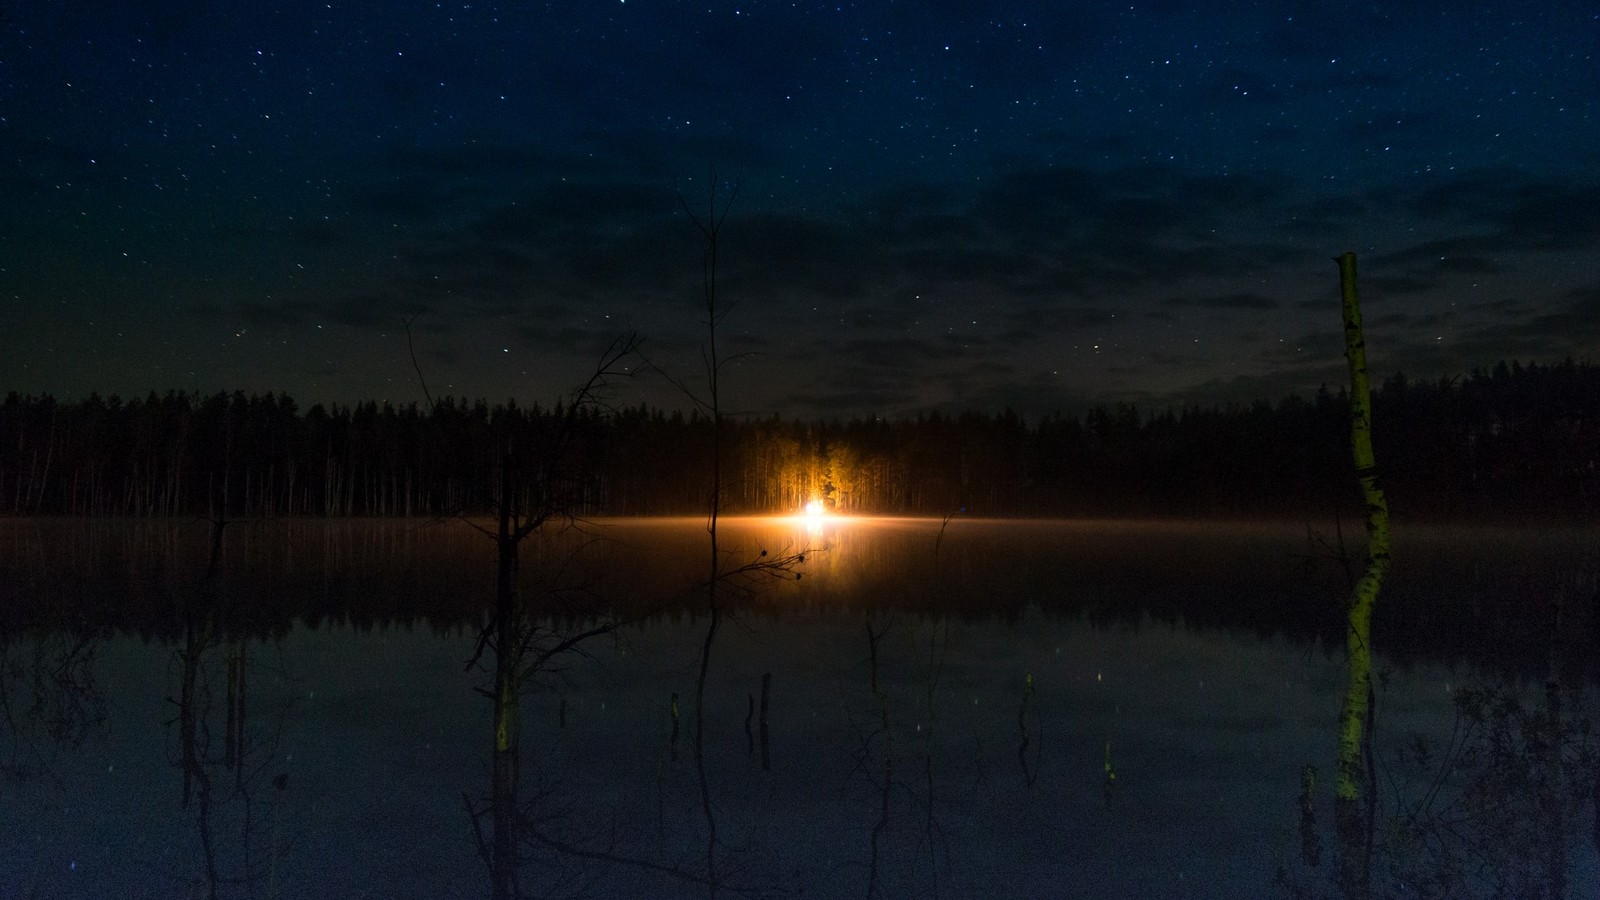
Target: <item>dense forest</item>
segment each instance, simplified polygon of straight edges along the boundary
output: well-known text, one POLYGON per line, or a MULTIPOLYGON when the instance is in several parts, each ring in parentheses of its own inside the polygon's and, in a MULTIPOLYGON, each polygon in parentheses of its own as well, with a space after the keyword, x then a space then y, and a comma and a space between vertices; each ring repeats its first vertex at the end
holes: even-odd
MULTIPOLYGON (((710 419, 649 409, 547 408, 446 399, 430 406, 365 403, 301 409, 286 395, 171 393, 130 400, 94 396, 69 404, 11 393, 0 407, 0 513, 108 516, 428 516, 488 513, 506 465, 519 466, 530 504, 550 503, 577 516, 703 513, 710 479, 710 419)), ((1322 389, 1313 396, 1222 407, 1145 410, 1126 405, 1028 422, 1011 412, 821 423, 765 418, 727 420, 722 428, 727 512, 793 511, 814 498, 851 513, 1002 516, 1326 514, 1354 510, 1359 502, 1347 450, 1348 405, 1343 393, 1322 389)), ((1375 395, 1375 442, 1395 514, 1458 517, 1542 515, 1585 516, 1592 512, 1600 451, 1600 367, 1571 361, 1553 365, 1502 364, 1464 377, 1417 383, 1395 374, 1375 395)))

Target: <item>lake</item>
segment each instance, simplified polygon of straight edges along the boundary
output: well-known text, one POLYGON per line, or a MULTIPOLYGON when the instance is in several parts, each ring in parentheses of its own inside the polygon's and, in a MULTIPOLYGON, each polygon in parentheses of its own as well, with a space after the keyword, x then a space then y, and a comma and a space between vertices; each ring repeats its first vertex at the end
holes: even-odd
MULTIPOLYGON (((0 519, 0 653, 5 721, 0 752, 0 897, 481 897, 504 896, 1214 897, 1337 896, 1332 786, 1344 666, 1342 614, 1349 583, 1336 524, 795 518, 724 519, 722 570, 717 630, 708 643, 708 538, 701 519, 604 520, 528 539, 517 580, 528 620, 516 648, 482 640, 495 600, 495 546, 467 522, 277 521, 230 523, 214 561, 209 523, 0 519), (497 654, 520 664, 513 755, 496 745, 497 654)), ((1446 528, 1396 524, 1395 566, 1378 602, 1373 859, 1380 889, 1404 896, 1491 896, 1498 888, 1597 897, 1594 740, 1582 729, 1595 713, 1596 533, 1588 527, 1446 528)), ((1360 528, 1345 522, 1342 539, 1359 570, 1360 528)))

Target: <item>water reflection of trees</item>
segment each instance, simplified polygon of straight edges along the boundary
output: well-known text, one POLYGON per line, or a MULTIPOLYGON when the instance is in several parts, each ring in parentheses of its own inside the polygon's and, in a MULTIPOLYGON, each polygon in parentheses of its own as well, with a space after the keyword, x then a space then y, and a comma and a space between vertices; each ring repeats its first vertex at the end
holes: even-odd
MULTIPOLYGON (((888 742, 876 737, 853 780, 843 782, 844 767, 818 772, 817 785, 846 812, 839 817, 846 825, 826 848, 846 871, 823 872, 824 883, 865 893, 872 876, 870 860, 877 858, 876 890, 883 896, 915 895, 938 875, 943 890, 974 861, 958 843, 952 863, 930 868, 922 837, 926 815, 927 741, 916 726, 925 718, 925 676, 934 619, 923 614, 926 598, 902 603, 886 592, 881 606, 854 600, 849 607, 860 614, 847 621, 831 614, 820 616, 795 612, 813 577, 809 573, 801 584, 755 599, 733 628, 726 629, 718 665, 733 674, 713 687, 715 718, 708 712, 708 764, 722 793, 713 797, 725 812, 721 820, 733 851, 722 858, 741 877, 730 886, 795 887, 802 883, 785 864, 782 853, 789 833, 783 811, 753 810, 762 791, 806 778, 797 774, 798 757, 810 755, 849 767, 855 727, 866 735, 882 726, 882 706, 888 706, 891 730, 888 742), (849 644, 838 664, 851 667, 836 682, 854 717, 854 727, 840 720, 834 735, 843 739, 802 742, 796 731, 795 679, 814 674, 810 669, 751 655, 747 635, 769 635, 773 644, 789 640, 789 635, 818 633, 800 623, 804 618, 828 622, 829 647, 849 644), (759 772, 759 743, 750 757, 752 735, 740 729, 754 697, 758 717, 762 671, 775 672, 771 690, 771 742, 773 774, 769 780, 759 772), (868 618, 877 634, 878 680, 874 687, 870 663, 873 653, 863 625, 868 618)), ((595 659, 566 655, 564 672, 547 668, 524 688, 524 709, 548 708, 548 716, 528 712, 524 724, 528 736, 523 745, 516 846, 524 894, 535 895, 552 888, 559 894, 588 893, 595 896, 653 892, 686 895, 706 892, 704 887, 686 879, 705 875, 695 848, 678 843, 682 835, 698 835, 693 819, 699 797, 689 765, 691 665, 706 623, 685 606, 681 615, 660 609, 627 630, 656 646, 664 634, 679 636, 670 643, 671 653, 634 666, 633 659, 650 648, 628 646, 625 664, 606 642, 594 648, 595 659), (630 709, 622 720, 599 725, 576 704, 568 706, 567 730, 561 730, 557 720, 559 697, 573 697, 574 684, 587 691, 596 683, 609 681, 608 669, 626 667, 649 671, 637 690, 587 695, 613 701, 613 712, 642 694, 642 711, 630 709), (679 762, 670 761, 671 697, 676 691, 684 708, 679 762), (618 738, 618 747, 604 756, 584 756, 594 745, 583 742, 602 736, 618 738), (563 770, 560 753, 572 753, 571 767, 563 770), (656 816, 658 799, 667 807, 663 816, 656 816)), ((1032 700, 1026 700, 1026 669, 1010 669, 1002 662, 984 672, 984 716, 971 719, 980 726, 969 730, 962 716, 972 701, 945 689, 934 736, 935 813, 960 841, 962 820, 1007 789, 1026 802, 1060 803, 1049 795, 1066 783, 1075 816, 1098 814, 1099 789, 1096 784, 1106 737, 1114 738, 1113 759, 1122 787, 1111 815, 1125 815, 1141 804, 1140 789, 1149 784, 1148 756, 1142 759, 1138 736, 1093 728, 1093 734, 1081 730, 1092 709, 1063 708, 1061 683, 1049 677, 1038 679, 1032 700), (1028 778, 1017 757, 1026 733, 1028 754, 1042 749, 1047 766, 1030 794, 1021 792, 1028 778), (969 787, 977 781, 968 762, 975 736, 989 748, 981 762, 982 788, 969 787), (1021 731, 1017 717, 1023 711, 1032 723, 1042 710, 1044 727, 1021 731), (1062 759, 1072 761, 1071 776, 1062 775, 1062 759), (1085 786, 1090 796, 1088 805, 1081 804, 1085 786)), ((646 605, 609 589, 621 584, 638 591, 654 591, 663 585, 633 581, 619 562, 636 554, 638 541, 630 539, 618 548, 606 543, 592 545, 589 564, 571 566, 568 579, 578 587, 593 586, 593 595, 574 590, 554 599, 541 591, 562 579, 549 576, 570 555, 561 541, 527 558, 549 561, 527 567, 523 572, 541 641, 582 630, 615 614, 606 610, 645 609, 646 605), (597 572, 618 576, 618 582, 590 580, 597 572)), ((204 642, 205 622, 195 619, 192 634, 199 652, 189 654, 200 661, 195 695, 211 694, 201 733, 209 731, 208 763, 216 797, 231 793, 232 774, 224 763, 228 704, 228 663, 234 641, 251 632, 239 630, 236 621, 255 622, 248 615, 235 620, 226 603, 212 627, 212 640, 204 642)), ((183 824, 181 844, 193 873, 204 880, 198 830, 198 789, 182 814, 178 706, 182 691, 180 651, 190 646, 182 616, 169 615, 167 622, 152 628, 163 637, 159 653, 173 654, 166 694, 173 699, 168 745, 173 766, 163 778, 168 820, 183 824)), ((252 636, 246 638, 244 659, 256 667, 245 677, 246 721, 254 735, 264 735, 269 723, 261 697, 273 678, 269 645, 252 636)), ((1379 748, 1383 788, 1390 814, 1399 811, 1389 776, 1423 791, 1427 771, 1401 769, 1397 754, 1411 745, 1396 725, 1385 726, 1380 701, 1379 748)), ((1574 691, 1585 684, 1587 650, 1569 621, 1562 629, 1572 639, 1565 645, 1561 719, 1574 729, 1585 714, 1592 718, 1592 696, 1587 713, 1574 691)), ((227 886, 228 871, 239 848, 239 804, 218 804, 214 832, 220 836, 222 893, 247 891, 227 886)), ((444 787, 441 797, 449 802, 454 822, 442 839, 459 845, 471 835, 455 788, 467 787, 475 803, 487 802, 491 785, 487 773, 478 781, 444 787)), ((1058 610, 1046 615, 1030 613, 1020 619, 1029 630, 1058 628, 1092 644, 1104 636, 1085 634, 1081 613, 1058 610)), ((992 615, 975 604, 968 615, 947 614, 943 620, 953 641, 960 642, 964 632, 1010 634, 1010 629, 995 626, 992 615)), ((1543 704, 1544 668, 1537 668, 1518 694, 1525 713, 1543 704)), ((296 798, 292 781, 289 794, 279 795, 269 781, 278 771, 267 771, 268 783, 255 794, 256 810, 268 810, 268 804, 296 798)), ((254 855, 264 872, 271 823, 258 815, 254 855)), ((457 623, 451 632, 458 663, 467 657, 475 631, 465 630, 457 623)), ((1280 784, 1280 803, 1285 817, 1293 815, 1297 782, 1280 784)), ((489 768, 488 732, 480 731, 473 742, 483 770, 489 768)), ((1380 854, 1388 852, 1388 815, 1379 818, 1376 845, 1380 854)), ((1592 582, 1575 583, 1569 593, 1574 608, 1585 601, 1592 582)), ((827 718, 833 680, 812 695, 827 718)), ((1320 825, 1328 826, 1326 778, 1314 793, 1322 807, 1320 825)), ((1570 833, 1589 822, 1569 809, 1562 820, 1570 833)), ((952 649, 950 669, 959 678, 964 659, 961 649, 952 649)), ((1103 601, 1111 628, 1120 628, 1115 602, 1103 601)), ((960 556, 965 540, 947 541, 947 553, 960 556)), ((467 702, 462 682, 451 680, 456 701, 467 702)), ((1331 833, 1323 835, 1323 866, 1331 855, 1331 833)), ((308 847, 295 847, 291 861, 298 864, 307 857, 308 847)), ((1167 629, 1147 617, 1139 627, 1159 632, 1167 629)), ((356 619, 335 609, 329 615, 346 624, 356 619)), ((386 622, 390 628, 426 620, 400 619, 386 622)), ((1140 831, 1125 830, 1121 837, 1135 844, 1140 831)), ((1315 655, 1284 648, 1285 658, 1315 655)), ((1376 871, 1387 871, 1387 857, 1379 855, 1376 871)), ((1415 680, 1401 676, 1408 698, 1415 680)), ((759 742, 758 720, 750 720, 750 731, 759 742)), ((1443 746, 1434 747, 1434 762, 1446 756, 1443 746)), ((61 634, 58 649, 69 650, 68 635, 61 634)), ((1569 897, 1583 896, 1576 885, 1569 885, 1569 897)), ((1491 674, 1484 674, 1485 685, 1502 681, 1491 674)), ((474 679, 478 685, 490 687, 487 675, 474 679)), ((1037 836, 1043 842, 1053 838, 1047 829, 1037 836)), ((954 579, 947 584, 953 593, 961 589, 954 579)), ((1543 612, 1548 603, 1523 608, 1543 612)), ((796 866, 812 862, 797 854, 796 866)), ((473 869, 466 869, 460 880, 467 882, 473 869)), ((798 852, 816 853, 814 844, 798 852)), ((1018 855, 1029 852, 1028 846, 1018 846, 1018 855)), ((1395 854, 1409 845, 1395 843, 1395 854)), ((464 783, 475 770, 467 767, 464 783)), ((1062 844, 1067 853, 1077 845, 1062 844)), ((1441 789, 1441 799, 1453 796, 1441 789)))
MULTIPOLYGON (((1574 680, 1592 673, 1592 646, 1577 643, 1562 625, 1570 592, 1558 589, 1544 616, 1545 652, 1543 677, 1507 680, 1478 676, 1451 691, 1452 726, 1448 736, 1417 733, 1375 736, 1369 753, 1382 787, 1373 790, 1361 831, 1339 839, 1337 856, 1362 855, 1372 880, 1361 896, 1388 898, 1519 898, 1551 900, 1589 896, 1593 885, 1573 880, 1572 856, 1587 842, 1600 855, 1600 741, 1594 731, 1593 685, 1574 680)), ((1300 796, 1300 855, 1279 868, 1278 884, 1286 895, 1297 898, 1351 897, 1348 887, 1342 890, 1322 851, 1315 769, 1308 767, 1300 796)), ((1593 577, 1575 582, 1590 590, 1593 577)))
MULTIPOLYGON (((94 632, 27 629, 0 630, 0 743, 0 778, 19 784, 41 778, 55 780, 57 763, 73 754, 85 741, 103 729, 106 715, 104 694, 98 680, 97 668, 105 637, 94 632)), ((37 886, 18 883, 5 886, 19 895, 37 896, 43 890, 37 886)), ((9 793, 7 784, 0 780, 0 794, 9 793)))
MULTIPOLYGON (((957 621, 1015 620, 1027 610, 1108 630, 1149 627, 1228 631, 1333 650, 1342 640, 1343 568, 1299 526, 1211 526, 1137 522, 1046 524, 957 521, 946 591, 925 567, 925 541, 939 523, 909 520, 865 530, 824 533, 802 589, 752 600, 746 616, 864 615, 873 610, 950 615, 957 621)), ((260 639, 281 639, 295 627, 428 628, 442 634, 475 632, 494 596, 494 549, 468 528, 433 528, 411 523, 234 523, 218 581, 234 602, 227 627, 260 639)), ((1558 583, 1586 569, 1588 534, 1411 528, 1397 536, 1403 565, 1392 574, 1374 623, 1387 663, 1401 671, 1422 664, 1479 665, 1513 676, 1541 676, 1545 657, 1544 627, 1525 613, 1542 605, 1558 583)), ((5 581, 12 593, 0 607, 0 628, 130 633, 146 640, 181 641, 183 627, 171 614, 170 590, 196 588, 182 576, 207 556, 205 524, 54 522, 13 523, 5 581)), ((704 615, 678 588, 697 579, 701 520, 623 520, 551 540, 543 551, 555 560, 603 534, 606 546, 588 551, 598 578, 616 587, 580 615, 638 618, 704 615), (660 598, 680 595, 686 603, 662 608, 660 598)), ((1592 680, 1600 671, 1600 655, 1579 652, 1600 638, 1600 610, 1593 588, 1573 591, 1560 629, 1579 649, 1570 654, 1574 680, 1592 680)), ((742 546, 769 547, 810 539, 804 527, 733 519, 727 528, 742 546)))
POLYGON ((1541 702, 1531 703, 1500 684, 1459 689, 1454 698, 1457 729, 1442 746, 1421 738, 1395 751, 1401 778, 1421 783, 1423 790, 1410 794, 1383 839, 1390 856, 1390 875, 1396 882, 1411 885, 1420 896, 1569 897, 1568 840, 1576 834, 1595 791, 1596 753, 1587 717, 1570 712, 1582 708, 1583 695, 1552 686, 1541 702))
POLYGON ((249 700, 260 669, 245 632, 227 625, 238 604, 220 587, 230 522, 220 517, 211 522, 209 552, 203 578, 195 588, 173 597, 183 636, 175 645, 169 678, 176 677, 177 691, 169 690, 167 701, 177 708, 176 718, 167 722, 169 738, 175 720, 177 744, 172 763, 181 773, 180 807, 193 815, 200 852, 200 871, 191 885, 191 893, 215 900, 230 886, 249 896, 276 896, 278 864, 288 849, 280 828, 282 797, 288 786, 288 772, 280 769, 277 751, 289 710, 287 701, 270 701, 263 710, 249 700), (215 747, 215 735, 222 734, 220 754, 215 747))
POLYGON ((175 647, 169 677, 177 683, 166 697, 177 713, 167 723, 168 737, 177 744, 168 755, 181 777, 179 807, 192 817, 199 858, 193 890, 211 899, 226 893, 275 896, 278 867, 289 848, 281 826, 289 775, 277 753, 290 707, 269 690, 264 704, 255 687, 263 674, 258 643, 221 627, 214 608, 193 611, 185 616, 183 640, 175 647))
MULTIPOLYGON (((867 682, 871 694, 864 708, 850 711, 857 744, 847 783, 859 780, 866 786, 867 869, 865 891, 868 898, 897 895, 910 884, 918 894, 937 896, 941 869, 949 862, 949 839, 940 817, 940 810, 951 802, 939 773, 942 731, 938 726, 941 699, 940 680, 950 623, 938 618, 915 624, 870 617, 866 620, 867 682), (917 653, 913 664, 921 670, 920 696, 913 704, 896 704, 883 671, 888 654, 885 648, 898 629, 910 632, 905 639, 921 651, 923 626, 926 630, 925 654, 917 653), (916 836, 908 842, 905 837, 908 831, 916 836)), ((1027 733, 1025 724, 1019 756, 1028 779, 1027 733)), ((1019 723, 1026 723, 1026 705, 1018 716, 1019 723)))
POLYGON ((5 753, 0 772, 14 779, 29 779, 49 772, 56 755, 78 748, 88 736, 105 724, 105 701, 96 676, 96 666, 105 638, 96 632, 30 630, 18 633, 0 633, 0 713, 4 717, 5 753))
MULTIPOLYGON (((1589 896, 1591 886, 1573 882, 1569 855, 1582 846, 1584 821, 1592 824, 1597 802, 1597 749, 1585 693, 1556 687, 1534 700, 1516 686, 1484 683, 1458 689, 1453 695, 1454 725, 1447 739, 1417 734, 1397 737, 1377 755, 1379 776, 1386 778, 1378 813, 1368 821, 1365 847, 1340 847, 1340 853, 1364 852, 1371 861, 1371 896, 1385 898, 1520 898, 1557 900, 1589 896)), ((1313 787, 1307 785, 1301 792, 1300 856, 1281 867, 1278 882, 1286 895, 1297 898, 1342 898, 1323 848, 1313 787)), ((1600 853, 1600 833, 1587 838, 1600 853)))

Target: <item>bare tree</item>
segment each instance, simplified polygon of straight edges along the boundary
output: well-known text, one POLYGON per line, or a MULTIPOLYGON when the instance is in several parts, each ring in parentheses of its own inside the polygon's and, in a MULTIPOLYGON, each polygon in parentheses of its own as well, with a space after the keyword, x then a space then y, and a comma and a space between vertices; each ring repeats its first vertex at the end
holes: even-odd
POLYGON ((701 650, 695 693, 694 758, 707 834, 705 861, 705 883, 710 897, 716 897, 722 881, 717 865, 718 841, 717 823, 705 763, 705 689, 715 639, 722 620, 724 594, 749 590, 771 579, 800 579, 799 566, 805 562, 806 550, 771 554, 763 547, 754 558, 736 559, 720 545, 719 522, 723 506, 724 428, 721 388, 722 367, 738 357, 724 358, 718 346, 718 326, 736 305, 720 301, 718 294, 718 272, 721 230, 740 188, 734 181, 719 205, 720 180, 713 168, 709 178, 704 217, 696 213, 683 193, 677 194, 681 206, 702 239, 702 287, 705 339, 700 351, 704 386, 699 391, 680 381, 667 376, 712 421, 711 480, 708 490, 706 531, 710 542, 705 583, 708 624, 701 650))

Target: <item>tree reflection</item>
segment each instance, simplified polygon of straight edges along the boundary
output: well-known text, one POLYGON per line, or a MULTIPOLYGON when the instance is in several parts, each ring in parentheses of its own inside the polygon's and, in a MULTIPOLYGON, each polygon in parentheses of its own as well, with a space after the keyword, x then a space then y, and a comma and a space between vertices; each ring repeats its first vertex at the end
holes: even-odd
MULTIPOLYGON (((1580 823, 1593 819, 1600 789, 1600 750, 1593 728, 1587 691, 1570 683, 1569 670, 1584 668, 1569 663, 1565 649, 1572 638, 1562 632, 1565 593, 1560 591, 1551 606, 1548 673, 1540 689, 1485 677, 1451 691, 1452 727, 1447 737, 1413 733, 1378 756, 1391 795, 1381 815, 1375 806, 1362 837, 1370 845, 1371 879, 1367 895, 1385 898, 1521 898, 1551 900, 1588 896, 1589 885, 1573 885, 1571 852, 1580 846, 1580 823)), ((1297 864, 1280 867, 1279 883, 1289 896, 1300 898, 1353 897, 1324 871, 1315 802, 1315 769, 1307 768, 1300 797, 1302 850, 1297 864)), ((1599 830, 1589 837, 1600 854, 1599 830)))
MULTIPOLYGON (((909 807, 916 828, 915 845, 927 856, 917 866, 925 871, 927 881, 916 886, 923 892, 938 896, 942 865, 950 860, 950 837, 939 817, 939 808, 952 803, 951 780, 940 770, 943 757, 941 715, 942 681, 951 630, 948 616, 928 616, 925 646, 918 628, 898 628, 920 667, 920 701, 912 711, 909 733, 905 723, 896 723, 892 699, 885 670, 888 639, 897 634, 895 618, 869 612, 865 623, 870 711, 854 722, 855 739, 854 768, 848 779, 863 778, 869 788, 873 813, 867 839, 866 896, 873 898, 898 893, 887 873, 895 868, 887 850, 897 832, 892 826, 897 796, 909 807)), ((1027 674, 1015 721, 1018 729, 1017 758, 1025 787, 1033 788, 1041 759, 1038 743, 1042 723, 1034 702, 1033 676, 1027 674)), ((930 555, 921 565, 938 577, 947 573, 948 555, 943 553, 952 516, 945 516, 934 536, 930 555)))
MULTIPOLYGON (((496 552, 496 583, 493 613, 480 627, 477 644, 466 666, 469 671, 481 665, 493 672, 491 686, 482 690, 492 701, 491 790, 486 806, 464 797, 480 852, 489 870, 492 896, 498 900, 521 895, 519 835, 527 818, 519 807, 520 731, 519 712, 525 683, 545 668, 549 661, 590 639, 616 631, 622 620, 612 619, 586 629, 565 633, 544 627, 519 586, 523 543, 555 523, 572 524, 571 505, 582 495, 569 484, 568 468, 579 431, 590 420, 607 388, 621 374, 621 362, 634 352, 636 340, 630 335, 611 344, 587 382, 574 395, 556 431, 543 446, 519 446, 510 424, 498 437, 501 453, 499 477, 494 500, 496 518, 493 530, 468 519, 466 523, 494 541, 496 552), (490 824, 486 839, 481 822, 486 815, 490 824)), ((560 611, 549 604, 541 612, 547 615, 560 611)), ((559 598, 560 592, 547 592, 546 597, 559 598)))
POLYGON ((105 701, 94 670, 105 639, 92 632, 46 631, 0 635, 0 708, 9 742, 0 772, 19 781, 47 773, 57 753, 78 748, 90 734, 105 725, 105 701))
MULTIPOLYGON (((1580 691, 1561 689, 1532 703, 1515 688, 1500 683, 1460 688, 1453 694, 1454 727, 1445 741, 1417 734, 1392 753, 1393 807, 1373 831, 1372 897, 1469 898, 1531 898, 1557 900, 1589 894, 1571 892, 1569 851, 1578 834, 1577 824, 1594 813, 1597 749, 1588 717, 1571 713, 1585 701, 1580 691)), ((1300 898, 1346 897, 1323 869, 1315 813, 1304 792, 1301 799, 1301 857, 1297 865, 1281 868, 1278 880, 1289 896, 1300 898)))
POLYGON ((1506 686, 1496 685, 1460 689, 1455 695, 1456 731, 1443 747, 1420 737, 1396 754, 1403 766, 1425 780, 1420 795, 1404 801, 1385 838, 1390 848, 1389 868, 1394 882, 1411 885, 1419 897, 1465 896, 1553 898, 1568 897, 1567 844, 1594 788, 1595 752, 1585 720, 1569 720, 1561 706, 1582 700, 1576 693, 1564 698, 1558 688, 1547 693, 1542 703, 1529 704, 1506 686))
POLYGON ((212 522, 211 554, 200 593, 182 605, 182 639, 174 654, 177 689, 167 700, 177 707, 177 749, 173 763, 181 772, 181 809, 193 812, 200 845, 202 872, 192 887, 196 894, 215 899, 226 886, 238 887, 251 897, 259 890, 275 897, 279 863, 288 849, 280 828, 281 797, 288 786, 288 772, 278 769, 278 748, 289 709, 287 702, 268 715, 264 730, 254 720, 249 698, 257 668, 247 637, 239 629, 227 627, 225 615, 229 606, 219 581, 227 520, 217 519, 212 522), (265 810, 257 806, 261 792, 270 786, 265 810), (220 717, 222 748, 213 746, 220 717))
MULTIPOLYGON (((55 778, 55 766, 105 726, 105 699, 95 672, 104 637, 88 632, 0 630, 0 741, 0 774, 18 784, 38 778, 55 778)), ((19 883, 4 886, 18 892, 16 896, 39 896, 42 892, 37 886, 25 888, 19 883)))
POLYGON ((891 794, 894 782, 893 732, 890 719, 889 693, 880 685, 878 644, 887 632, 889 625, 875 630, 870 619, 866 624, 869 653, 870 688, 877 705, 878 719, 877 728, 862 736, 857 765, 864 765, 870 757, 874 740, 882 741, 882 778, 876 785, 878 792, 878 813, 870 832, 867 897, 874 898, 881 896, 879 853, 882 837, 889 824, 891 805, 891 794))
MULTIPOLYGON (((592 843, 563 836, 564 817, 552 808, 550 795, 521 796, 521 726, 519 714, 526 688, 551 671, 554 663, 593 639, 612 634, 636 617, 614 613, 596 620, 592 613, 604 605, 589 587, 569 587, 560 573, 546 572, 539 592, 523 592, 520 576, 523 545, 577 526, 575 505, 584 495, 569 484, 579 430, 593 424, 611 384, 626 371, 621 361, 635 353, 638 341, 630 335, 612 344, 587 382, 575 392, 558 429, 543 446, 518 447, 511 432, 503 433, 500 475, 495 495, 496 525, 492 530, 469 520, 468 524, 493 540, 497 551, 496 593, 492 615, 482 625, 467 670, 481 669, 493 677, 489 687, 480 689, 493 703, 490 796, 476 801, 469 795, 462 795, 479 853, 489 872, 492 898, 500 900, 523 896, 523 868, 535 848, 557 862, 538 874, 543 888, 571 887, 590 863, 628 866, 715 888, 715 873, 701 874, 634 853, 612 841, 592 843), (578 862, 576 874, 568 872, 561 861, 578 862), (562 622, 592 622, 588 626, 559 627, 562 622)), ((659 610, 659 604, 648 604, 642 615, 659 610)), ((566 561, 575 561, 582 551, 580 546, 566 561)), ((701 730, 696 728, 697 759, 701 730)))

